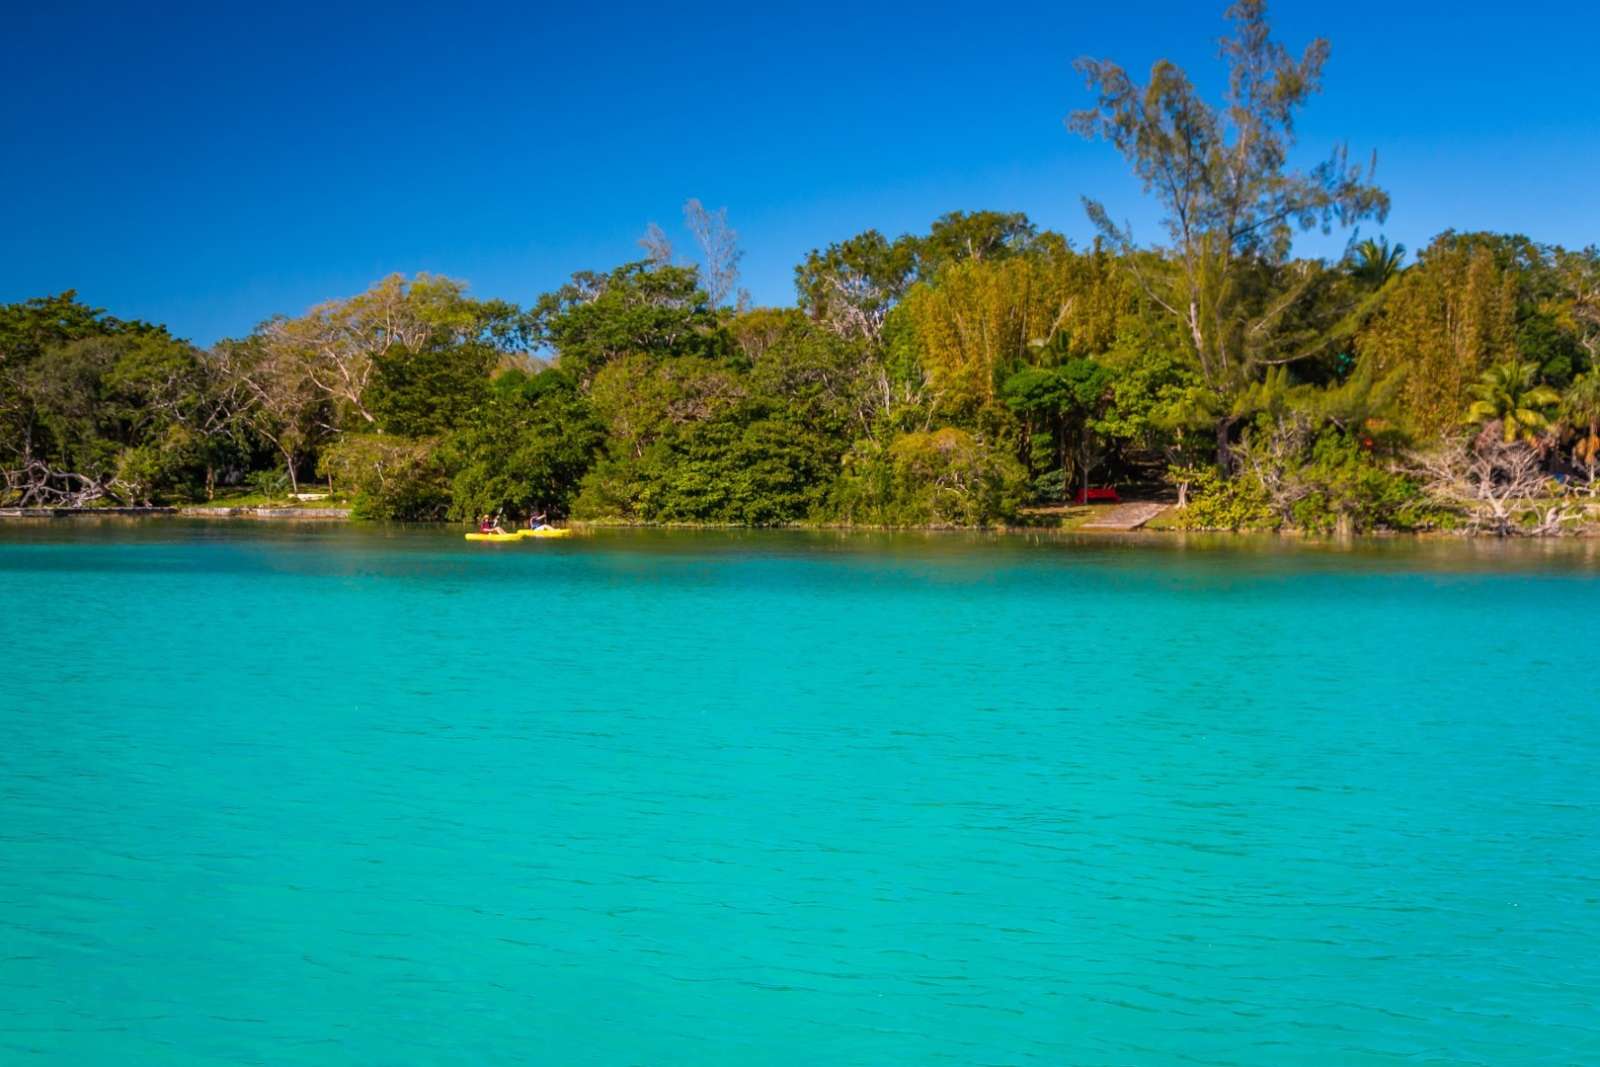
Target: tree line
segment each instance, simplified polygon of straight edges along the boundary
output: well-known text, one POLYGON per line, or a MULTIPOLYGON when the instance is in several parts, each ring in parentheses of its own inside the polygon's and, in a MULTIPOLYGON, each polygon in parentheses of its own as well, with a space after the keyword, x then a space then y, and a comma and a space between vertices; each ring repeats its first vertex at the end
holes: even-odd
POLYGON ((1224 98, 1205 101, 1181 69, 1162 61, 1141 84, 1111 61, 1079 61, 1095 99, 1068 126, 1119 151, 1164 212, 1161 240, 1147 245, 1088 200, 1098 237, 1083 248, 1013 212, 951 211, 917 234, 862 233, 812 250, 796 268, 794 307, 753 307, 737 285, 740 250, 724 213, 685 205, 699 256, 680 259, 653 223, 637 261, 579 274, 526 306, 472 297, 462 282, 432 275, 389 276, 366 290, 201 349, 157 325, 118 319, 65 293, 0 307, 0 492, 10 505, 186 502, 332 486, 368 518, 429 520, 541 511, 591 520, 768 524, 972 525, 1005 522, 1103 483, 1177 498, 1179 522, 1194 527, 1335 530, 1455 528, 1555 533, 1587 518, 1600 454, 1600 250, 1568 250, 1513 235, 1444 232, 1413 258, 1381 239, 1355 240, 1337 261, 1295 255, 1295 235, 1383 222, 1389 198, 1342 146, 1309 170, 1291 167, 1295 115, 1320 88, 1326 41, 1294 55, 1272 38, 1262 2, 1232 6, 1224 98))

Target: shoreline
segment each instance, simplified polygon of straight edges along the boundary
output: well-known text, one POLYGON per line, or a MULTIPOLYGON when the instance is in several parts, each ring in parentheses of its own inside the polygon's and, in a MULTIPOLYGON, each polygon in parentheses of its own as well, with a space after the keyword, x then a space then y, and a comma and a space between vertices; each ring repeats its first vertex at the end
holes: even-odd
MULTIPOLYGON (((573 521, 571 525, 578 530, 751 531, 782 530, 878 533, 963 533, 1072 535, 1086 537, 1169 537, 1186 535, 1268 537, 1301 542, 1340 542, 1354 540, 1483 541, 1579 541, 1600 539, 1600 525, 1588 524, 1557 535, 1501 538, 1493 535, 1451 530, 1408 531, 1379 529, 1344 535, 1289 529, 1190 529, 1165 524, 1120 528, 1090 524, 1064 525, 1006 524, 983 526, 926 525, 900 526, 830 522, 757 526, 721 523, 664 523, 609 521, 573 521)), ((79 508, 45 507, 26 508, 0 507, 0 520, 39 521, 108 518, 123 520, 154 519, 188 519, 325 524, 384 525, 388 523, 353 519, 349 507, 207 506, 174 506, 79 508)), ((464 528, 464 524, 450 521, 413 521, 398 525, 451 529, 464 528)))
POLYGON ((213 518, 297 521, 351 521, 351 508, 309 508, 258 506, 233 507, 221 506, 151 506, 147 507, 122 507, 78 508, 56 507, 0 508, 0 519, 41 520, 111 517, 120 518, 213 518))

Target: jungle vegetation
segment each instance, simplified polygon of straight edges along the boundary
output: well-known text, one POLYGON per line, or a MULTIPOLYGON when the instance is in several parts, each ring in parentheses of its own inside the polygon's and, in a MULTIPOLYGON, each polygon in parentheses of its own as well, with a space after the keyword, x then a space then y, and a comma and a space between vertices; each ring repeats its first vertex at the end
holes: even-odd
POLYGON ((795 306, 754 308, 737 286, 740 249, 724 212, 685 205, 698 256, 681 259, 653 225, 636 261, 580 273, 526 305, 475 298, 454 278, 401 275, 202 349, 153 324, 116 318, 66 292, 0 307, 0 503, 28 506, 192 502, 333 488, 368 518, 427 520, 542 511, 581 519, 656 523, 958 525, 1001 524, 1100 484, 1178 501, 1187 527, 1340 530, 1451 528, 1555 533, 1583 522, 1595 494, 1600 445, 1600 249, 1571 250, 1508 234, 1444 232, 1415 254, 1362 231, 1382 224, 1390 204, 1373 171, 1337 145, 1312 169, 1291 167, 1296 115, 1321 88, 1326 41, 1293 55, 1272 37, 1263 3, 1245 0, 1229 9, 1224 98, 1208 102, 1176 65, 1158 62, 1142 84, 1109 60, 1079 61, 1094 102, 1068 119, 1069 129, 1119 151, 1165 214, 1159 242, 1141 245, 1094 200, 1085 203, 1099 236, 1082 247, 1012 211, 950 211, 916 234, 856 233, 818 246, 795 267, 795 306), (1339 260, 1297 257, 1293 239, 1309 229, 1350 235, 1339 260))

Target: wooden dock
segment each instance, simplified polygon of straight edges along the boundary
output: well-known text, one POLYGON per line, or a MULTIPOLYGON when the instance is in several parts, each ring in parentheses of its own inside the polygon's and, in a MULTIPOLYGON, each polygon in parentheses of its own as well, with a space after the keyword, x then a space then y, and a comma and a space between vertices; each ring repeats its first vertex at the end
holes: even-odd
POLYGON ((1114 505, 1099 512, 1088 521, 1078 526, 1077 529, 1087 531, 1132 531, 1138 529, 1168 509, 1169 505, 1160 502, 1132 501, 1114 505))

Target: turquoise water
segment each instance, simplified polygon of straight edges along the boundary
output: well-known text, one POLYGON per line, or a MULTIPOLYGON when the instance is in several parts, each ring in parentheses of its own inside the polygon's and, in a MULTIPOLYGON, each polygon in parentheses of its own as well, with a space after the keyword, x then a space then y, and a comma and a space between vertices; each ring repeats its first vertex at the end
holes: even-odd
POLYGON ((0 648, 0 1062, 62 1064, 1580 1064, 1600 1062, 1600 718, 1594 673, 1600 570, 1594 547, 1381 543, 1346 549, 1244 542, 1085 541, 953 536, 614 533, 564 542, 467 546, 455 532, 173 524, 0 526, 0 648))

